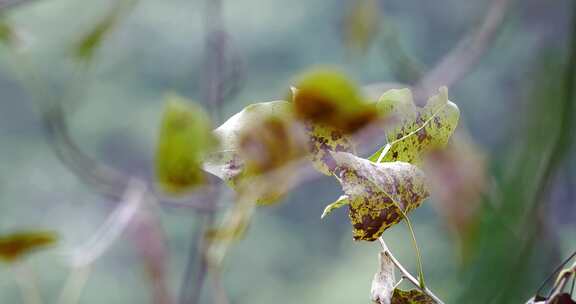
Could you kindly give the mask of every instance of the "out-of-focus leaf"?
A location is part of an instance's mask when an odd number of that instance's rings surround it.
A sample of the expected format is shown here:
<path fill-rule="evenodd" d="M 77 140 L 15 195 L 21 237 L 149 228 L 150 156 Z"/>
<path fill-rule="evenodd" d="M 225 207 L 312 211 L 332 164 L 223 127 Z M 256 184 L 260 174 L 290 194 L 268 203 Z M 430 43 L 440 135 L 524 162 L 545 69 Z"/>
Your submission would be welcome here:
<path fill-rule="evenodd" d="M 321 218 L 323 218 L 328 215 L 334 210 L 349 204 L 350 202 L 347 196 L 346 195 L 342 195 L 334 202 L 325 207 L 325 208 L 322 215 L 321 214 Z"/>
<path fill-rule="evenodd" d="M 470 232 L 477 218 L 480 207 L 482 196 L 487 187 L 488 181 L 486 161 L 486 157 L 482 150 L 463 134 L 457 134 L 445 148 L 432 152 L 425 157 L 423 169 L 429 179 L 432 194 L 435 198 L 433 206 L 444 219 L 444 223 L 453 230 L 461 243 L 462 256 L 466 258 L 468 250 L 464 241 Z"/>
<path fill-rule="evenodd" d="M 339 131 L 345 134 L 349 134 L 361 129 L 377 119 L 378 114 L 374 103 L 368 103 L 361 94 L 357 86 L 341 73 L 337 71 L 328 69 L 317 69 L 304 74 L 296 82 L 296 90 L 293 90 L 292 95 L 296 116 L 300 119 L 310 123 L 322 125 Z"/>
<path fill-rule="evenodd" d="M 115 2 L 115 4 L 105 16 L 98 22 L 73 45 L 73 56 L 80 61 L 90 61 L 93 57 L 96 51 L 101 45 L 105 39 L 135 4 L 137 0 L 120 0 Z"/>
<path fill-rule="evenodd" d="M 57 241 L 57 236 L 54 232 L 44 231 L 22 231 L 0 236 L 0 260 L 8 263 L 12 263 L 35 251 L 54 245 Z"/>
<path fill-rule="evenodd" d="M 0 19 L 0 42 L 7 45 L 11 45 L 14 41 L 16 37 L 13 27 L 3 19 Z"/>
<path fill-rule="evenodd" d="M 448 91 L 446 87 L 441 87 L 438 94 L 430 98 L 424 108 L 417 108 L 412 99 L 412 94 L 408 89 L 396 90 L 391 90 L 384 93 L 378 102 L 378 110 L 384 113 L 392 113 L 398 121 L 398 125 L 386 132 L 388 144 L 370 157 L 371 162 L 380 159 L 385 162 L 394 161 L 401 161 L 416 164 L 420 163 L 424 152 L 444 147 L 447 143 L 458 124 L 459 116 L 459 110 L 457 106 L 448 100 Z"/>
<path fill-rule="evenodd" d="M 380 12 L 377 0 L 355 0 L 351 8 L 345 17 L 344 22 L 343 34 L 345 43 L 348 48 L 353 51 L 366 52 L 373 42 L 378 32 L 379 26 Z"/>
<path fill-rule="evenodd" d="M 305 124 L 308 136 L 309 144 L 309 156 L 312 161 L 314 167 L 320 172 L 326 175 L 332 175 L 336 168 L 336 164 L 331 154 L 332 151 L 337 152 L 344 152 L 355 153 L 354 143 L 353 142 L 351 136 L 347 135 L 336 129 L 319 124 L 307 123 Z"/>
<path fill-rule="evenodd" d="M 251 179 L 258 176 L 267 174 L 303 157 L 306 155 L 306 140 L 303 128 L 294 118 L 291 103 L 284 101 L 274 101 L 252 104 L 233 116 L 213 132 L 221 140 L 221 149 L 211 154 L 204 164 L 204 169 L 226 181 L 241 194 L 246 191 L 254 191 L 254 187 L 261 187 L 257 191 L 261 194 L 257 198 L 257 204 L 268 204 L 278 201 L 291 187 L 295 177 L 287 171 L 281 180 L 270 178 L 268 183 L 256 185 L 251 184 Z"/>
<path fill-rule="evenodd" d="M 337 152 L 333 155 L 340 169 L 340 177 L 344 192 L 350 198 L 349 215 L 353 228 L 353 239 L 358 240 L 374 241 L 388 228 L 404 219 L 403 212 L 406 214 L 420 205 L 429 195 L 423 172 L 412 164 L 401 162 L 391 162 L 377 164 L 345 152 Z"/>
<path fill-rule="evenodd" d="M 371 290 L 371 300 L 378 304 L 390 304 L 393 295 L 395 283 L 395 275 L 394 271 L 395 267 L 391 259 L 387 256 L 385 252 L 380 252 L 379 257 L 379 270 L 375 275 L 372 281 Z"/>
<path fill-rule="evenodd" d="M 404 291 L 399 289 L 395 289 L 392 298 L 391 304 L 434 304 L 436 303 L 432 298 L 421 291 L 416 289 L 413 289 L 408 291 Z"/>
<path fill-rule="evenodd" d="M 205 176 L 201 168 L 204 157 L 214 146 L 216 142 L 212 134 L 210 121 L 208 116 L 202 108 L 177 95 L 171 94 L 166 99 L 166 104 L 161 125 L 156 154 L 156 176 L 162 190 L 169 194 L 178 195 L 184 194 L 196 187 L 205 183 Z"/>

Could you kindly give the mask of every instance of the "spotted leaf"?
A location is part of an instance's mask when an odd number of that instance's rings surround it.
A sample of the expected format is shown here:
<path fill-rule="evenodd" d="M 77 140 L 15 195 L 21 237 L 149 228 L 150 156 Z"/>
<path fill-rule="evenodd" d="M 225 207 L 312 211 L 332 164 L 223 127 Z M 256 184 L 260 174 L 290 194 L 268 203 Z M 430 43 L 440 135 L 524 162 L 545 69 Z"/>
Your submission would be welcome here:
<path fill-rule="evenodd" d="M 374 103 L 367 102 L 362 95 L 357 86 L 344 75 L 338 71 L 327 69 L 317 69 L 304 74 L 296 80 L 296 90 L 292 90 L 292 94 L 291 98 L 294 104 L 295 112 L 298 118 L 310 123 L 323 125 L 341 132 L 344 134 L 350 134 L 366 126 L 378 118 L 378 114 Z"/>
<path fill-rule="evenodd" d="M 337 152 L 333 155 L 340 169 L 340 179 L 344 192 L 349 198 L 349 215 L 353 228 L 353 239 L 358 240 L 374 241 L 388 228 L 399 222 L 403 219 L 403 215 L 418 207 L 429 194 L 423 172 L 412 164 L 401 162 L 375 163 L 344 152 Z"/>
<path fill-rule="evenodd" d="M 421 291 L 416 289 L 413 289 L 408 291 L 404 291 L 399 289 L 395 289 L 392 298 L 391 304 L 434 304 L 436 303 L 432 298 Z"/>
<path fill-rule="evenodd" d="M 291 103 L 284 101 L 267 102 L 252 104 L 233 116 L 213 132 L 220 139 L 221 145 L 220 149 L 210 155 L 204 165 L 205 170 L 228 182 L 233 188 L 240 192 L 252 190 L 256 186 L 250 184 L 250 180 L 255 177 L 270 173 L 306 155 L 306 139 L 301 124 L 294 119 Z M 265 185 L 266 191 L 258 190 L 261 194 L 256 201 L 261 204 L 268 204 L 276 201 L 284 195 L 291 186 L 295 177 L 288 173 L 280 180 L 271 181 Z"/>
<path fill-rule="evenodd" d="M 211 126 L 207 114 L 198 106 L 181 97 L 172 94 L 168 95 L 161 125 L 157 147 L 155 163 L 156 167 L 156 175 L 160 188 L 167 193 L 174 195 L 184 194 L 196 187 L 205 183 L 205 175 L 201 168 L 202 162 L 207 152 L 213 148 L 216 142 L 211 132 Z"/>
<path fill-rule="evenodd" d="M 0 260 L 5 262 L 12 263 L 30 253 L 50 246 L 55 244 L 57 240 L 57 236 L 55 233 L 46 231 L 22 231 L 0 236 Z"/>
<path fill-rule="evenodd" d="M 309 158 L 310 158 L 315 168 L 320 172 L 327 175 L 333 175 L 336 165 L 331 153 L 332 151 L 339 152 L 344 152 L 355 153 L 355 148 L 351 137 L 336 129 L 320 124 L 307 123 L 305 124 L 308 137 Z"/>
<path fill-rule="evenodd" d="M 455 104 L 449 101 L 447 87 L 439 89 L 439 94 L 430 98 L 425 108 L 419 108 L 414 105 L 411 93 L 408 89 L 396 90 L 388 90 L 379 100 L 377 105 L 380 112 L 391 113 L 397 121 L 394 127 L 386 132 L 388 144 L 372 155 L 369 159 L 375 162 L 379 160 L 384 162 L 397 161 L 419 164 L 422 158 L 422 154 L 428 151 L 444 147 L 453 133 L 458 123 L 459 117 L 459 109 Z"/>

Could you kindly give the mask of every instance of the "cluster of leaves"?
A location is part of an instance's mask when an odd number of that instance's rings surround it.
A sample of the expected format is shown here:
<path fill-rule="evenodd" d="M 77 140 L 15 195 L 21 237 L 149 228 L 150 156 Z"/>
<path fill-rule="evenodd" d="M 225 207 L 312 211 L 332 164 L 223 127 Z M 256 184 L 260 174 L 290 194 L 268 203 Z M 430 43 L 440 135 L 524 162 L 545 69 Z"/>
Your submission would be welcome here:
<path fill-rule="evenodd" d="M 384 230 L 402 219 L 401 212 L 408 212 L 418 206 L 428 195 L 422 171 L 418 167 L 424 152 L 444 146 L 457 125 L 459 109 L 448 100 L 446 88 L 441 89 L 439 94 L 431 98 L 426 107 L 420 109 L 415 106 L 409 89 L 387 91 L 376 103 L 366 100 L 355 85 L 340 73 L 330 70 L 317 70 L 300 76 L 286 101 L 275 101 L 252 104 L 233 116 L 211 133 L 207 116 L 198 106 L 171 95 L 165 112 L 159 139 L 156 164 L 158 180 L 164 191 L 173 194 L 186 193 L 205 183 L 200 167 L 224 180 L 241 195 L 247 191 L 253 191 L 250 180 L 270 173 L 305 157 L 311 160 L 315 168 L 322 173 L 336 176 L 342 184 L 345 195 L 326 209 L 325 215 L 338 206 L 350 205 L 352 221 L 355 227 L 354 239 L 371 241 L 379 237 Z M 356 156 L 353 135 L 366 126 L 384 120 L 394 124 L 386 132 L 389 143 L 367 159 Z M 295 184 L 294 177 L 284 175 L 281 182 L 269 182 L 256 202 L 263 205 L 277 202 Z M 216 149 L 212 143 L 217 140 Z"/>
<path fill-rule="evenodd" d="M 176 104 L 172 96 L 164 113 L 156 160 L 157 176 L 162 190 L 173 195 L 182 195 L 206 185 L 205 171 L 227 182 L 236 191 L 238 205 L 248 202 L 258 205 L 268 205 L 277 202 L 299 182 L 298 165 L 308 159 L 319 172 L 337 178 L 341 184 L 344 194 L 334 203 L 326 207 L 322 218 L 335 209 L 348 204 L 354 240 L 375 241 L 385 230 L 407 218 L 408 213 L 419 206 L 429 195 L 424 174 L 419 166 L 425 152 L 445 146 L 456 127 L 459 116 L 459 108 L 448 100 L 447 88 L 441 88 L 438 95 L 431 97 L 424 109 L 414 105 L 409 89 L 387 91 L 375 102 L 365 99 L 357 87 L 341 73 L 332 70 L 323 69 L 311 71 L 299 77 L 285 100 L 257 103 L 248 106 L 211 132 L 208 116 L 198 107 L 179 98 Z M 355 135 L 369 126 L 381 126 L 389 142 L 367 159 L 356 155 Z M 219 238 L 237 238 L 245 229 L 251 208 L 245 206 L 230 217 L 233 224 L 211 232 Z M 390 290 L 390 296 L 394 297 L 393 303 L 426 303 L 419 291 Z"/>

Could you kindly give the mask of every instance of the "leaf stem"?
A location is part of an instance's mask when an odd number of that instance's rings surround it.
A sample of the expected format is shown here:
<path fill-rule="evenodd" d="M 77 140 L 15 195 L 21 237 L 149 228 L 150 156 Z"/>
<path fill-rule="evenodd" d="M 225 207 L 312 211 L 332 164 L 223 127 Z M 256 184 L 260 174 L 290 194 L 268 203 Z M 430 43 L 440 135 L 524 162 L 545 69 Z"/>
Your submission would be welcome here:
<path fill-rule="evenodd" d="M 424 288 L 425 288 L 425 283 L 423 269 L 421 254 L 419 248 L 411 222 L 406 213 L 401 209 L 400 210 L 400 211 L 405 219 L 408 227 L 410 231 L 411 235 L 412 242 L 416 253 L 418 266 L 419 286 L 419 287 Z"/>
<path fill-rule="evenodd" d="M 424 286 L 420 286 L 420 282 L 404 268 L 402 264 L 397 260 L 389 249 L 382 237 L 379 237 L 379 241 L 384 252 L 390 259 L 396 267 L 401 272 L 403 277 L 409 281 L 414 285 L 419 288 L 422 292 L 431 297 L 436 303 L 440 304 L 444 304 L 444 302 L 434 294 L 431 290 Z"/>

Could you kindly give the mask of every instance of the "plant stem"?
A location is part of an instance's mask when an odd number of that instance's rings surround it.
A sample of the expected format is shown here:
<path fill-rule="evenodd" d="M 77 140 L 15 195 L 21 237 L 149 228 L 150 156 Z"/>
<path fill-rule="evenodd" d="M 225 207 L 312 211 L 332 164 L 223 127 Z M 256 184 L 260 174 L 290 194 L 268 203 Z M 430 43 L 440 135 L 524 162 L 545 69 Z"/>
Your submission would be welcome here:
<path fill-rule="evenodd" d="M 414 231 L 411 222 L 408 217 L 406 213 L 401 209 L 400 210 L 401 212 L 406 221 L 408 227 L 411 234 L 411 237 L 414 248 L 416 253 L 417 261 L 418 265 L 419 287 L 424 288 L 425 288 L 425 283 L 423 269 L 422 260 L 418 244 L 417 243 Z"/>
<path fill-rule="evenodd" d="M 42 304 L 42 301 L 38 285 L 37 278 L 34 273 L 27 265 L 23 264 L 19 264 L 13 268 L 16 280 L 21 292 L 23 303 L 28 304 Z"/>
<path fill-rule="evenodd" d="M 432 298 L 436 303 L 441 304 L 445 303 L 437 297 L 431 290 L 426 287 L 420 286 L 419 280 L 409 273 L 403 266 L 393 255 L 386 244 L 382 237 L 380 236 L 379 241 L 385 254 L 389 257 L 392 262 L 396 267 L 401 272 L 403 277 L 405 278 L 418 288 L 424 293 Z"/>

